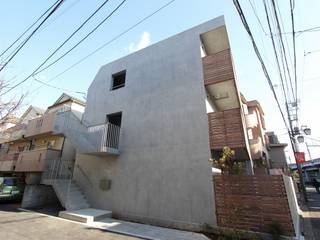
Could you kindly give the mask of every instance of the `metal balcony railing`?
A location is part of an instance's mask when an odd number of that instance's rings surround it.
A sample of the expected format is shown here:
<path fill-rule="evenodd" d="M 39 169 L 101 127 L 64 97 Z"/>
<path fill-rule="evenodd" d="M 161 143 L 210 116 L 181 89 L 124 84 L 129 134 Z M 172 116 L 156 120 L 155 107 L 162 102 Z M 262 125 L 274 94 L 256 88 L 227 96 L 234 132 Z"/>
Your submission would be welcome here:
<path fill-rule="evenodd" d="M 101 139 L 101 140 L 98 147 L 101 151 L 107 151 L 111 149 L 118 150 L 120 150 L 119 149 L 120 127 L 116 125 L 109 123 L 108 123 L 100 125 L 94 126 L 88 128 L 88 132 L 91 136 L 92 135 L 100 136 L 97 138 Z"/>
<path fill-rule="evenodd" d="M 56 114 L 54 130 L 54 134 L 62 134 L 71 140 L 75 147 L 79 153 L 102 154 L 112 154 L 119 155 L 119 142 L 121 129 L 119 126 L 109 123 L 102 124 L 98 125 L 89 126 L 81 121 L 72 111 Z"/>

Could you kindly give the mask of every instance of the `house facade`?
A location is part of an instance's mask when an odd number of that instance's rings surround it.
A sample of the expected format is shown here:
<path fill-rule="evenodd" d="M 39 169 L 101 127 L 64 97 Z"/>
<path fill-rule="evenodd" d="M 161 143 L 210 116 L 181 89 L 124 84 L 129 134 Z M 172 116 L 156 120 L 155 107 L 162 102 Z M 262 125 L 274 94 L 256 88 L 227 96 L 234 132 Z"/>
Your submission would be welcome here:
<path fill-rule="evenodd" d="M 74 165 L 76 149 L 69 139 L 66 139 L 62 133 L 55 130 L 57 122 L 58 115 L 71 112 L 80 119 L 84 110 L 85 103 L 81 101 L 64 94 L 62 94 L 56 102 L 45 111 L 35 107 L 30 106 L 21 117 L 18 123 L 13 127 L 6 130 L 7 139 L 1 144 L 5 150 L 1 152 L 0 161 L 0 172 L 1 176 L 14 176 L 22 178 L 26 184 L 25 192 L 22 204 L 23 207 L 31 207 L 34 205 L 41 205 L 38 200 L 40 195 L 44 196 L 49 194 L 54 195 L 48 186 L 44 185 L 43 181 L 51 171 L 47 168 L 54 162 L 65 162 L 69 163 L 71 176 L 72 172 L 72 166 Z"/>

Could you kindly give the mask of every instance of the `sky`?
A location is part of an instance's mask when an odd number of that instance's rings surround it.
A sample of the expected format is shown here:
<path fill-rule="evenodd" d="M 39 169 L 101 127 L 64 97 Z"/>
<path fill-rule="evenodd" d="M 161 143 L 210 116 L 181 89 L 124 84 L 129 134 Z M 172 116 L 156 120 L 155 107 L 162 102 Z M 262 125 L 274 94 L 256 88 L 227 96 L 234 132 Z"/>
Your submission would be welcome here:
<path fill-rule="evenodd" d="M 30 104 L 43 108 L 53 104 L 58 97 L 64 92 L 82 99 L 87 90 L 101 66 L 126 55 L 167 38 L 180 32 L 221 15 L 225 16 L 238 82 L 241 91 L 249 101 L 255 99 L 260 102 L 264 110 L 267 129 L 277 133 L 281 141 L 288 142 L 285 127 L 282 121 L 269 87 L 256 57 L 249 39 L 231 0 L 177 0 L 167 7 L 140 25 L 128 32 L 76 66 L 58 77 L 55 77 L 76 62 L 81 59 L 169 1 L 169 0 L 148 1 L 144 0 L 127 0 L 102 26 L 77 48 L 55 65 L 36 76 L 37 80 L 46 81 L 59 89 L 44 86 L 31 78 L 3 98 L 13 97 L 28 93 L 21 112 Z M 1 78 L 13 85 L 26 77 L 78 27 L 103 1 L 67 0 L 56 13 L 24 47 L 0 75 Z M 320 60 L 320 31 L 301 34 L 297 36 L 297 63 L 299 103 L 299 117 L 301 125 L 306 125 L 312 129 L 311 139 L 306 138 L 308 144 L 313 146 L 309 148 L 312 159 L 320 156 L 320 133 L 320 127 L 318 123 L 320 115 L 318 104 L 319 100 L 320 74 L 317 67 Z M 7 47 L 56 0 L 32 0 L 27 1 L 10 0 L 2 2 L 0 10 L 0 20 L 2 24 L 0 31 L 0 53 Z M 268 30 L 263 9 L 262 0 L 251 0 L 252 7 L 249 0 L 240 0 L 243 9 L 270 74 L 277 93 L 281 94 L 279 78 L 271 48 L 270 36 L 262 32 Z M 319 14 L 320 0 L 299 1 L 295 0 L 295 17 L 296 31 L 320 26 L 320 18 Z M 121 0 L 110 0 L 98 14 L 82 30 L 51 59 L 56 59 L 78 41 L 119 4 Z M 278 0 L 279 7 L 284 28 L 290 33 L 289 0 Z M 286 41 L 291 42 L 290 34 L 286 34 Z M 300 144 L 301 150 L 306 151 L 305 144 Z M 261 21 L 261 26 L 254 13 L 253 8 Z M 294 52 L 290 51 L 291 57 Z"/>

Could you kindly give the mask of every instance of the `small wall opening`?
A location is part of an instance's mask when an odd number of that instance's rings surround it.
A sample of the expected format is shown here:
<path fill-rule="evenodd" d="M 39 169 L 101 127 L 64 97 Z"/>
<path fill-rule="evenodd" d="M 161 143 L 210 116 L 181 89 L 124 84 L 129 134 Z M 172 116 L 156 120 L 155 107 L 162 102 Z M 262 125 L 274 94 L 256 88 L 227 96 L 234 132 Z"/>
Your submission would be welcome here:
<path fill-rule="evenodd" d="M 115 90 L 121 88 L 125 86 L 126 73 L 125 69 L 124 71 L 122 71 L 112 75 L 112 83 L 111 90 Z"/>

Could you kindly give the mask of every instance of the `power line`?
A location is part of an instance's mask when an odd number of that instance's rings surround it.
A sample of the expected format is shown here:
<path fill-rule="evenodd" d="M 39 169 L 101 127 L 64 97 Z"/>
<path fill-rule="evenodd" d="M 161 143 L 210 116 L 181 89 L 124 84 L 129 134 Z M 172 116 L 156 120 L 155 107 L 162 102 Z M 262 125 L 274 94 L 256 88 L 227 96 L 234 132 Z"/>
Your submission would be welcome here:
<path fill-rule="evenodd" d="M 284 56 L 284 57 L 286 68 L 288 75 L 289 80 L 293 98 L 294 101 L 297 101 L 293 88 L 293 85 L 289 68 L 288 64 L 286 51 L 285 47 L 281 33 L 282 32 L 281 29 L 278 15 L 276 7 L 275 2 L 274 0 L 271 0 L 272 5 L 275 17 L 277 29 L 278 29 L 280 42 L 281 44 L 280 43 Z"/>
<path fill-rule="evenodd" d="M 268 35 L 262 24 L 262 23 L 257 13 L 255 8 L 252 3 L 251 0 L 249 0 L 250 5 L 255 16 L 258 22 L 260 27 L 266 36 L 268 36 Z"/>
<path fill-rule="evenodd" d="M 272 32 L 271 24 L 270 21 L 267 7 L 266 2 L 266 0 L 263 0 L 264 7 L 267 21 L 269 31 L 271 38 L 273 49 L 276 60 L 276 64 L 279 72 L 282 89 L 285 99 L 286 105 L 285 103 L 286 110 L 289 117 L 289 111 L 287 102 L 287 97 L 284 84 L 284 81 L 280 64 L 277 52 L 274 38 Z M 289 121 L 290 126 L 290 130 L 291 128 L 292 130 L 291 121 Z"/>
<path fill-rule="evenodd" d="M 0 69 L 0 73 L 5 67 L 18 53 L 30 39 L 38 30 L 52 14 L 58 9 L 65 0 L 59 0 L 59 1 L 45 18 L 36 28 L 23 42 L 19 47 L 8 60 L 4 63 Z"/>
<path fill-rule="evenodd" d="M 297 80 L 297 76 L 296 59 L 296 49 L 295 32 L 294 15 L 294 8 L 295 4 L 294 0 L 289 0 L 290 2 L 290 13 L 291 17 L 292 31 L 292 41 L 293 45 L 294 63 L 294 77 L 295 85 L 296 101 L 298 98 L 297 94 L 298 94 Z"/>
<path fill-rule="evenodd" d="M 52 78 L 47 81 L 47 83 L 52 81 L 59 77 L 70 70 L 78 65 L 96 53 L 100 51 L 104 48 L 118 39 L 127 33 L 141 24 L 147 20 L 152 17 L 156 14 L 176 1 L 177 0 L 171 0 L 150 14 L 140 20 L 136 23 L 131 26 L 124 31 L 117 35 L 113 38 L 100 46 L 93 51 L 76 62 L 61 72 L 56 75 Z M 39 86 L 38 88 L 31 92 L 32 93 L 36 91 L 42 87 L 43 86 Z"/>
<path fill-rule="evenodd" d="M 105 4 L 109 2 L 109 0 L 105 0 L 87 19 L 68 37 L 65 41 L 48 56 L 33 72 L 24 79 L 18 83 L 13 86 L 9 89 L 0 95 L 1 96 L 9 92 L 20 85 L 26 81 L 31 77 L 35 75 L 35 74 L 49 59 L 65 45 L 80 29 L 96 14 L 102 9 Z"/>
<path fill-rule="evenodd" d="M 34 36 L 37 34 L 38 34 L 50 25 L 60 17 L 68 11 L 78 3 L 79 3 L 80 0 L 77 0 L 74 2 L 60 13 L 61 14 L 56 15 L 56 17 L 46 24 L 41 27 Z M 18 46 L 21 46 L 22 43 L 20 43 L 20 45 L 19 45 L 5 58 L 4 59 L 5 62 L 13 53 L 14 52 L 20 47 Z"/>
<path fill-rule="evenodd" d="M 35 73 L 33 74 L 36 75 L 42 72 L 50 67 L 59 61 L 67 55 L 72 51 L 84 41 L 94 32 L 107 20 L 127 1 L 128 0 L 123 0 L 109 15 L 105 18 L 92 30 L 83 38 L 70 49 L 67 51 L 62 55 L 58 58 L 46 66 Z"/>
<path fill-rule="evenodd" d="M 261 64 L 263 70 L 273 94 L 276 101 L 283 120 L 288 131 L 288 133 L 290 140 L 291 146 L 294 153 L 297 151 L 294 140 L 293 129 L 290 129 L 286 121 L 278 99 L 273 86 L 271 80 L 260 53 L 250 29 L 238 0 L 233 0 L 233 2 L 237 10 L 243 24 L 251 40 L 253 47 L 258 58 Z M 295 154 L 295 159 L 298 167 L 299 177 L 301 182 L 301 186 L 304 198 L 307 203 L 308 200 L 305 189 L 301 168 L 299 168 L 299 164 L 297 162 L 297 158 Z"/>
<path fill-rule="evenodd" d="M 271 90 L 275 99 L 279 110 L 285 125 L 288 130 L 289 130 L 289 128 L 280 105 L 280 103 L 277 96 L 274 88 L 269 74 L 266 67 L 256 43 L 249 26 L 243 12 L 240 4 L 238 0 L 233 0 L 233 2 L 237 10 L 241 20 L 249 36 L 253 47 L 257 57 L 261 65 L 263 71 L 268 83 Z"/>
<path fill-rule="evenodd" d="M 47 14 L 50 10 L 51 9 L 60 1 L 58 0 L 54 3 L 54 4 L 49 7 L 39 18 L 24 31 L 15 41 L 11 43 L 11 45 L 6 48 L 0 55 L 1 58 L 13 45 L 15 45 L 31 28 L 39 21 L 40 21 L 41 18 L 43 18 L 43 16 Z"/>
<path fill-rule="evenodd" d="M 35 81 L 47 86 L 53 88 L 64 91 L 69 92 L 71 92 L 85 95 L 86 94 L 85 92 L 77 91 L 69 89 L 59 87 L 49 84 L 38 79 L 33 76 L 33 78 Z"/>

